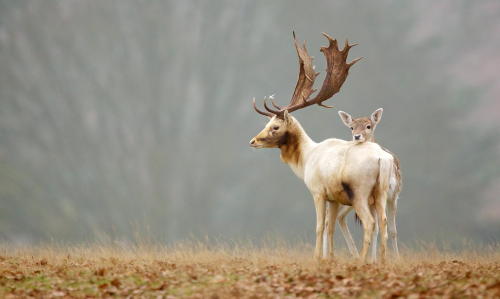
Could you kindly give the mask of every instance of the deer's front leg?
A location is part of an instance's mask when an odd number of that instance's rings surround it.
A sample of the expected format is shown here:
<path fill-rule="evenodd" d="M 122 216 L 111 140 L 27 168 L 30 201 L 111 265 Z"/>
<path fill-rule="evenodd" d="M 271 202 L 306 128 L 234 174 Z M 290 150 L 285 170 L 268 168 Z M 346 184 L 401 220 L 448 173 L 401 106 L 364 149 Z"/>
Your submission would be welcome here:
<path fill-rule="evenodd" d="M 329 201 L 328 203 L 329 211 L 327 221 L 327 230 L 328 250 L 327 257 L 331 259 L 333 259 L 334 255 L 334 236 L 336 221 L 337 216 L 339 207 L 339 205 L 337 202 L 333 202 Z"/>
<path fill-rule="evenodd" d="M 324 197 L 319 195 L 314 195 L 314 201 L 316 213 L 316 242 L 314 254 L 314 258 L 317 260 L 320 260 L 322 256 L 323 242 L 323 236 L 325 221 L 325 202 Z"/>

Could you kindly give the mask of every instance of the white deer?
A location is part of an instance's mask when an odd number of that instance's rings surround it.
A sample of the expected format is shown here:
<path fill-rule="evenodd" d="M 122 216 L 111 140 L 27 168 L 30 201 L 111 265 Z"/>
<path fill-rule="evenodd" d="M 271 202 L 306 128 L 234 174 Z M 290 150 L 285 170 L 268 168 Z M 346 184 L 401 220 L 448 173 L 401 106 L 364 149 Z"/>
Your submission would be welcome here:
<path fill-rule="evenodd" d="M 313 197 L 316 211 L 316 240 L 314 257 L 319 260 L 322 255 L 323 240 L 322 236 L 325 228 L 325 212 L 327 201 L 329 208 L 329 222 L 335 223 L 339 206 L 344 205 L 352 206 L 362 223 L 364 231 L 362 251 L 360 257 L 362 261 L 366 261 L 367 253 L 371 241 L 375 223 L 373 215 L 377 214 L 381 232 L 381 258 L 385 259 L 387 238 L 387 221 L 385 211 L 389 183 L 393 167 L 393 157 L 375 143 L 368 142 L 359 144 L 354 142 L 337 139 L 328 139 L 318 143 L 311 140 L 298 121 L 288 113 L 315 104 L 326 107 L 323 103 L 339 91 L 347 76 L 349 68 L 360 59 L 346 64 L 349 49 L 354 45 L 349 45 L 347 41 L 343 49 L 339 50 L 336 40 L 324 33 L 329 41 L 329 46 L 320 48 L 327 60 L 327 71 L 321 90 L 312 98 L 314 80 L 318 74 L 312 66 L 312 58 L 308 55 L 306 47 L 298 44 L 294 35 L 295 45 L 299 58 L 299 78 L 289 106 L 282 107 L 271 101 L 275 109 L 269 107 L 264 99 L 264 106 L 267 111 L 257 109 L 254 98 L 253 106 L 256 111 L 271 118 L 263 130 L 250 141 L 251 146 L 257 148 L 280 148 L 282 161 L 288 164 L 296 175 L 303 180 Z M 328 230 L 328 256 L 333 258 L 333 237 L 335 226 L 331 225 Z"/>
<path fill-rule="evenodd" d="M 391 152 L 388 149 L 382 148 L 387 152 L 392 155 L 394 160 L 393 169 L 393 175 L 390 180 L 389 190 L 387 203 L 388 225 L 388 231 L 394 252 L 398 258 L 399 254 L 397 240 L 396 216 L 398 199 L 402 188 L 402 182 L 400 166 L 400 162 L 396 155 Z M 369 142 L 376 142 L 374 134 L 376 128 L 382 117 L 383 109 L 379 108 L 372 113 L 369 117 L 362 117 L 353 119 L 351 115 L 343 111 L 338 112 L 340 117 L 345 125 L 351 129 L 353 141 L 358 143 Z M 338 214 L 338 221 L 345 240 L 352 255 L 357 256 L 358 252 L 356 246 L 347 226 L 345 218 L 352 211 L 352 207 L 346 206 L 342 206 Z M 376 222 L 374 236 L 372 246 L 372 259 L 376 260 L 376 255 L 378 226 Z M 327 227 L 333 223 L 327 222 Z"/>

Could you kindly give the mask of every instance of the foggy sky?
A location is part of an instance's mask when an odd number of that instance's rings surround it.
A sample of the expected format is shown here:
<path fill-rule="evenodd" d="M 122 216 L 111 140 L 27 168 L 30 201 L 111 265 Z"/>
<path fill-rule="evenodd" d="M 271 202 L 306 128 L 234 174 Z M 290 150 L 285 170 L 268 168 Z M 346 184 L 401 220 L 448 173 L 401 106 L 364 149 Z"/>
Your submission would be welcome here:
<path fill-rule="evenodd" d="M 378 142 L 398 155 L 401 160 L 404 184 L 399 203 L 398 229 L 401 241 L 411 247 L 413 240 L 452 242 L 468 239 L 487 243 L 498 239 L 500 234 L 499 165 L 499 133 L 500 5 L 495 1 L 421 1 L 412 4 L 399 1 L 313 1 L 121 1 L 24 1 L 0 1 L 0 224 L 0 240 L 12 242 L 122 240 L 148 238 L 161 242 L 204 237 L 261 240 L 270 235 L 287 240 L 312 240 L 314 233 L 314 204 L 304 184 L 279 160 L 279 150 L 253 150 L 247 143 L 268 121 L 253 111 L 250 100 L 276 93 L 277 102 L 287 104 L 295 86 L 298 69 L 291 33 L 294 29 L 300 40 L 305 40 L 319 72 L 326 66 L 318 49 L 326 43 L 320 32 L 326 32 L 342 41 L 346 38 L 360 44 L 351 50 L 350 60 L 363 55 L 364 59 L 353 67 L 340 93 L 327 102 L 337 109 L 311 107 L 293 114 L 316 142 L 331 137 L 350 139 L 350 133 L 336 114 L 341 109 L 356 117 L 366 116 L 381 106 L 385 111 L 376 132 Z M 359 234 L 353 221 L 349 226 Z M 323 74 L 315 80 L 320 84 Z"/>

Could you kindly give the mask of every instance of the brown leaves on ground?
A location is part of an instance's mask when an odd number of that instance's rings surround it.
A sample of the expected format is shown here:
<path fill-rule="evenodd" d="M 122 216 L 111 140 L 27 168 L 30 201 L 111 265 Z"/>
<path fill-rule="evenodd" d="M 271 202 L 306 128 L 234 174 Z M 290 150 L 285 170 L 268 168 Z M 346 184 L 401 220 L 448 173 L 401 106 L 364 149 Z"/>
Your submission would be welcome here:
<path fill-rule="evenodd" d="M 349 258 L 341 258 L 336 261 L 314 262 L 307 251 L 250 249 L 246 250 L 192 249 L 117 250 L 110 248 L 75 248 L 69 249 L 35 249 L 15 250 L 3 249 L 0 258 L 0 297 L 111 297 L 208 298 L 278 298 L 306 297 L 311 298 L 376 297 L 380 298 L 471 297 L 500 298 L 500 258 L 497 250 L 487 255 L 480 254 L 451 256 L 443 254 L 432 258 L 409 254 L 398 261 L 393 261 L 386 265 L 374 264 L 358 264 Z"/>

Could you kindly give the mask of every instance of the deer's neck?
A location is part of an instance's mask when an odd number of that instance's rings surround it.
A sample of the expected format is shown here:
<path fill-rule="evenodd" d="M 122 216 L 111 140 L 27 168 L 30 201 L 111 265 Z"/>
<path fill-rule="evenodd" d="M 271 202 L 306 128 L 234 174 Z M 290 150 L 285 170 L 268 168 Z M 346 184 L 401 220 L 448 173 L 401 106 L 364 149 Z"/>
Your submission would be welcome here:
<path fill-rule="evenodd" d="M 290 127 L 288 131 L 284 137 L 282 142 L 279 147 L 281 151 L 281 157 L 282 161 L 288 164 L 297 176 L 303 179 L 304 175 L 304 165 L 308 155 L 309 151 L 314 147 L 315 143 L 307 134 L 298 122 L 295 120 Z"/>

